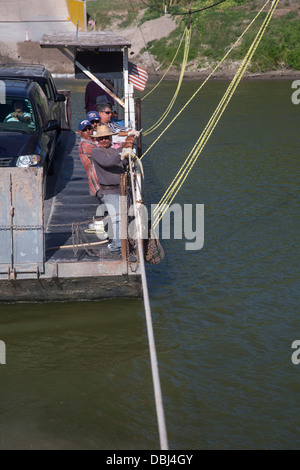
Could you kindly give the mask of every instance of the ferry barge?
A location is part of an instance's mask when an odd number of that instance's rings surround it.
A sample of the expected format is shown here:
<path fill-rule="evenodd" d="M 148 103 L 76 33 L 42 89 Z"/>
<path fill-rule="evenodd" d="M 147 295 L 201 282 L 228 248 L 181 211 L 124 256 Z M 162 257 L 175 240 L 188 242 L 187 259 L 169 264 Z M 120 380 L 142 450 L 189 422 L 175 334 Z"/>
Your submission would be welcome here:
<path fill-rule="evenodd" d="M 142 298 L 142 285 L 138 249 L 134 261 L 130 260 L 128 236 L 122 238 L 122 257 L 108 253 L 107 241 L 99 238 L 99 234 L 88 228 L 96 215 L 98 203 L 97 199 L 89 194 L 87 175 L 78 155 L 79 136 L 70 130 L 62 133 L 53 175 L 45 177 L 42 168 L 33 167 L 25 168 L 0 168 L 0 241 L 1 245 L 0 262 L 0 302 L 95 300 L 107 298 Z M 129 80 L 128 57 L 129 42 L 109 32 L 97 33 L 81 33 L 77 31 L 76 36 L 61 34 L 43 37 L 40 43 L 41 47 L 56 47 L 75 64 L 75 78 L 90 78 L 112 95 L 117 105 L 119 114 L 124 118 L 125 126 L 134 129 L 139 128 L 140 116 L 136 114 L 136 103 L 132 85 Z M 133 166 L 134 179 L 127 175 L 121 181 L 121 195 L 126 195 L 127 188 L 133 181 L 136 198 L 140 206 L 143 202 L 143 173 L 141 164 L 138 160 Z M 121 233 L 127 234 L 128 221 L 127 208 L 122 206 L 121 215 Z M 105 84 L 108 79 L 115 84 L 113 93 Z M 136 224 L 142 224 L 140 218 L 136 216 Z M 141 146 L 139 141 L 137 149 Z"/>

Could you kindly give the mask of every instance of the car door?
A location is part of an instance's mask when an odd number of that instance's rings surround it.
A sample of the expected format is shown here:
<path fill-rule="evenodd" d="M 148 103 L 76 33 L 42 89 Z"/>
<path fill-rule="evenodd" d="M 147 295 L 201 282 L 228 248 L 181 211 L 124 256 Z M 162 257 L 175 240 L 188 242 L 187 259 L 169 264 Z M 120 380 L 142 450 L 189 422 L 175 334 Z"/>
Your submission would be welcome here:
<path fill-rule="evenodd" d="M 45 172 L 51 165 L 54 155 L 57 137 L 57 131 L 53 130 L 47 132 L 45 129 L 52 117 L 50 111 L 47 99 L 41 88 L 37 84 L 34 99 L 37 110 L 38 120 L 40 125 L 41 143 L 44 161 Z"/>
<path fill-rule="evenodd" d="M 49 86 L 51 90 L 51 96 L 52 94 L 51 103 L 52 110 L 51 108 L 52 119 L 54 119 L 58 121 L 59 125 L 61 125 L 61 105 L 59 100 L 58 102 L 58 98 L 59 96 L 54 81 L 51 75 L 49 77 Z"/>

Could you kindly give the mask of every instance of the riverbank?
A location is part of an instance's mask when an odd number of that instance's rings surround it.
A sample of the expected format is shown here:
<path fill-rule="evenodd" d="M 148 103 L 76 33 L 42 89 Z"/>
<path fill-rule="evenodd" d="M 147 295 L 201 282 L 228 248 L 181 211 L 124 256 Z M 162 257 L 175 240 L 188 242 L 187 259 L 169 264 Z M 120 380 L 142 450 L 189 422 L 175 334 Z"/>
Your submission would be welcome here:
<path fill-rule="evenodd" d="M 300 71 L 281 69 L 283 70 L 276 70 L 263 73 L 252 73 L 246 71 L 243 77 L 244 80 L 295 80 L 300 79 Z M 184 75 L 184 81 L 202 81 L 206 79 L 211 72 L 210 70 L 196 72 L 194 71 L 187 71 Z M 237 70 L 226 70 L 226 69 L 219 72 L 213 74 L 210 79 L 213 80 L 231 80 L 234 76 Z M 165 79 L 171 81 L 175 81 L 179 79 L 179 71 L 177 74 L 173 73 L 168 73 Z M 157 75 L 153 74 L 149 74 L 149 80 L 154 81 L 161 78 L 163 72 Z"/>
<path fill-rule="evenodd" d="M 42 49 L 38 42 L 30 41 L 11 43 L 0 42 L 0 63 L 35 63 L 42 64 L 54 74 L 74 74 L 73 64 L 59 51 L 55 49 Z M 268 80 L 293 80 L 300 79 L 300 71 L 288 69 L 280 69 L 262 73 L 251 73 L 246 71 L 243 79 Z M 137 56 L 134 62 L 146 68 L 149 75 L 149 80 L 156 81 L 162 77 L 165 71 L 160 69 L 158 71 L 159 65 L 148 56 L 146 61 L 141 56 Z M 211 72 L 210 69 L 186 70 L 184 77 L 184 81 L 204 81 Z M 231 80 L 237 70 L 238 64 L 234 67 L 226 68 L 223 66 L 221 70 L 217 71 L 212 75 L 211 79 L 220 80 Z M 174 68 L 167 73 L 165 80 L 174 81 L 178 80 L 180 71 Z"/>

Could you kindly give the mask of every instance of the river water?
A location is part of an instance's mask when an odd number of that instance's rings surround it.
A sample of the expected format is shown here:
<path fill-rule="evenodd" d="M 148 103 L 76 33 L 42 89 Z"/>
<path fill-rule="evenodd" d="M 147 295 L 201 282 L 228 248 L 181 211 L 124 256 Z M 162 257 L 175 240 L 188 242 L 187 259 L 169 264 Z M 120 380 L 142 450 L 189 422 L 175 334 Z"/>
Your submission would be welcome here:
<path fill-rule="evenodd" d="M 167 257 L 156 267 L 146 267 L 169 445 L 172 450 L 225 449 L 300 449 L 299 409 L 300 365 L 292 363 L 292 343 L 300 338 L 298 313 L 299 297 L 298 240 L 299 226 L 299 107 L 291 102 L 291 81 L 252 81 L 241 83 L 214 132 L 174 202 L 181 204 L 204 204 L 204 247 L 199 250 L 185 250 L 185 239 L 161 240 Z M 6 345 L 6 365 L 0 365 L 0 449 L 159 449 L 159 443 L 143 300 L 107 300 L 94 302 L 1 305 L 0 338 Z M 146 181 L 146 204 L 158 202 L 201 133 L 228 85 L 227 81 L 211 81 L 199 93 L 186 110 L 143 159 Z M 177 84 L 167 81 L 142 102 L 144 129 L 148 129 L 164 111 L 172 98 Z M 83 115 L 84 81 L 57 79 L 58 87 L 72 89 L 73 130 Z M 170 116 L 174 116 L 200 84 L 185 82 Z M 143 138 L 145 150 L 162 128 Z"/>

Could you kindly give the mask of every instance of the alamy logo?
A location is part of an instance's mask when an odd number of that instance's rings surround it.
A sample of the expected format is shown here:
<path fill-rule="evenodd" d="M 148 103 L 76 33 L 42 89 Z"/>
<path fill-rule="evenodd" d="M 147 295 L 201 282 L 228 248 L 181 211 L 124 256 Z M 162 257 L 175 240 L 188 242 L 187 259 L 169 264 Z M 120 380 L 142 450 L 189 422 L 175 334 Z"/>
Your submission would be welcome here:
<path fill-rule="evenodd" d="M 182 206 L 179 204 L 174 204 L 168 207 L 160 206 L 152 204 L 150 214 L 146 206 L 139 204 L 138 211 L 140 216 L 143 229 L 142 228 L 141 239 L 148 239 L 148 223 L 150 222 L 152 228 L 156 230 L 158 235 L 161 231 L 161 238 L 170 240 L 173 234 L 173 239 L 185 239 L 185 250 L 200 250 L 204 245 L 204 204 L 197 204 L 194 206 L 191 204 L 185 204 Z M 111 239 L 114 234 L 114 229 L 111 221 L 118 218 L 117 210 L 112 204 L 99 205 L 95 214 L 99 217 L 104 217 L 106 209 L 111 217 L 108 223 L 108 234 Z M 133 205 L 127 208 L 127 216 L 132 219 L 128 226 L 128 234 L 130 238 L 136 239 L 136 226 L 134 218 L 135 210 L 135 206 Z M 127 207 L 127 200 L 126 196 L 120 196 L 121 201 L 120 206 Z M 127 238 L 127 234 L 119 233 L 119 238 Z M 163 216 L 160 216 L 163 211 Z M 121 231 L 119 226 L 117 227 Z"/>
<path fill-rule="evenodd" d="M 0 340 L 0 365 L 2 364 L 6 364 L 6 346 L 4 342 L 5 341 Z"/>
<path fill-rule="evenodd" d="M 6 104 L 6 87 L 5 82 L 4 82 L 0 80 L 0 104 Z"/>
<path fill-rule="evenodd" d="M 296 89 L 297 90 L 293 92 L 292 95 L 291 99 L 293 104 L 298 105 L 300 102 L 300 80 L 295 80 L 294 82 L 293 80 L 292 87 L 294 89 Z"/>
<path fill-rule="evenodd" d="M 294 340 L 291 347 L 292 349 L 296 349 L 293 353 L 291 357 L 292 363 L 295 365 L 299 365 L 300 363 L 300 340 Z"/>

